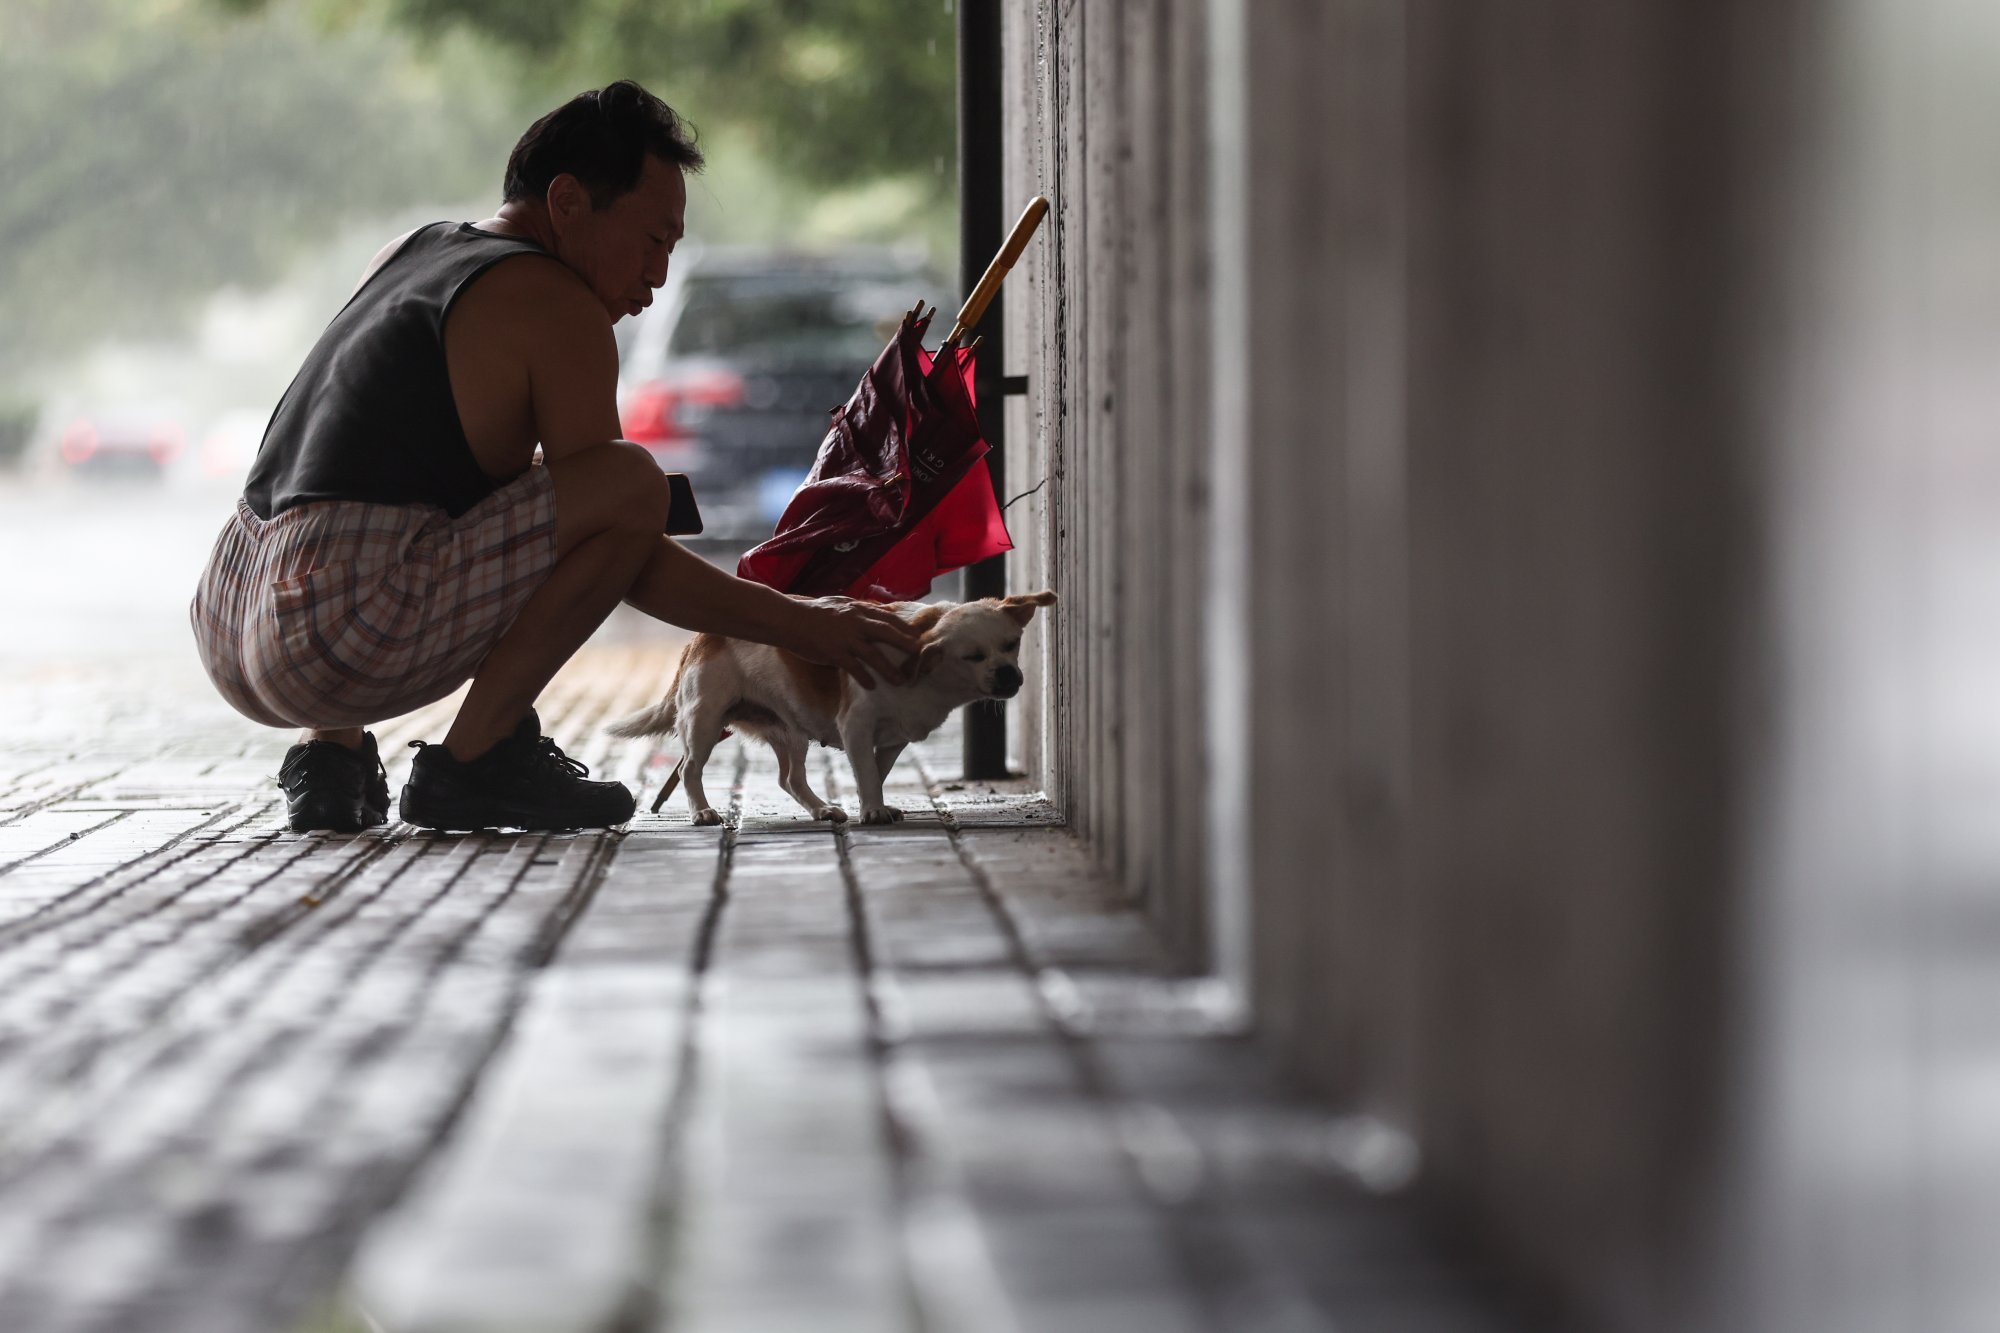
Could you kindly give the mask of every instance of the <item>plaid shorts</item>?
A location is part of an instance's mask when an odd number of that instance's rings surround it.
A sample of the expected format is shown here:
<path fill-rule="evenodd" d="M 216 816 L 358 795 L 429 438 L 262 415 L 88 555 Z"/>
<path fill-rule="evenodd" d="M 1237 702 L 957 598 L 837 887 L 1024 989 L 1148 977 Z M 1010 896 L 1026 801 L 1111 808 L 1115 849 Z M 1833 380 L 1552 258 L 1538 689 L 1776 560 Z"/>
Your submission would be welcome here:
<path fill-rule="evenodd" d="M 436 507 L 343 501 L 311 502 L 262 520 L 242 500 L 216 542 L 190 608 L 197 649 L 208 675 L 231 706 L 252 719 L 272 726 L 330 728 L 368 725 L 443 698 L 469 678 L 557 563 L 555 487 L 545 467 L 535 465 L 455 519 Z"/>

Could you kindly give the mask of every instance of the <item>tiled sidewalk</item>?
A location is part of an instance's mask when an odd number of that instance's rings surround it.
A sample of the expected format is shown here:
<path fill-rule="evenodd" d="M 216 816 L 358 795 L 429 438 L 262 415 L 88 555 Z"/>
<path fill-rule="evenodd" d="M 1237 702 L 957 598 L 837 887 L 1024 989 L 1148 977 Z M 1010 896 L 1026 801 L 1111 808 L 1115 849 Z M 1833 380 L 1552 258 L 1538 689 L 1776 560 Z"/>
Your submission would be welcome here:
<path fill-rule="evenodd" d="M 714 1330 L 718 1333 L 1338 1329 L 1370 1333 L 1454 1333 L 1498 1328 L 1463 1275 L 1435 1261 L 1393 1197 L 1411 1162 L 1399 1139 L 1283 1095 L 1210 985 L 1172 976 L 1143 928 L 1033 795 L 957 783 L 952 738 L 909 753 L 891 781 L 905 825 L 835 830 L 800 819 L 762 748 L 723 750 L 734 827 L 693 829 L 678 801 L 620 834 L 441 837 L 399 826 L 357 837 L 289 835 L 270 778 L 286 740 L 148 682 L 50 678 L 0 689 L 20 728 L 0 757 L 0 1330 L 127 1333 Z M 596 769 L 654 788 L 665 770 L 650 748 L 604 738 L 598 724 L 658 696 L 672 663 L 660 650 L 596 649 L 544 699 L 546 728 Z M 402 740 L 441 734 L 442 707 L 379 729 L 397 785 Z M 821 751 L 822 790 L 838 802 L 850 787 L 844 767 Z"/>

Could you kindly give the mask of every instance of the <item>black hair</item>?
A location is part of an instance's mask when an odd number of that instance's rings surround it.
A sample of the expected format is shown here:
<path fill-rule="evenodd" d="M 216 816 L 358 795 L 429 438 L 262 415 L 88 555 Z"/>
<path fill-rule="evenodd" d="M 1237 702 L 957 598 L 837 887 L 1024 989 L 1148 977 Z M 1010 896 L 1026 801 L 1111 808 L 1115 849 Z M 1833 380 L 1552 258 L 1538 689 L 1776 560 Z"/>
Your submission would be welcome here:
<path fill-rule="evenodd" d="M 705 163 L 692 127 L 668 105 L 635 82 L 623 80 L 581 94 L 538 119 L 521 137 L 509 155 L 502 192 L 507 202 L 544 199 L 550 183 L 559 174 L 572 174 L 586 187 L 594 208 L 602 209 L 637 186 L 648 154 L 687 171 L 699 171 Z"/>

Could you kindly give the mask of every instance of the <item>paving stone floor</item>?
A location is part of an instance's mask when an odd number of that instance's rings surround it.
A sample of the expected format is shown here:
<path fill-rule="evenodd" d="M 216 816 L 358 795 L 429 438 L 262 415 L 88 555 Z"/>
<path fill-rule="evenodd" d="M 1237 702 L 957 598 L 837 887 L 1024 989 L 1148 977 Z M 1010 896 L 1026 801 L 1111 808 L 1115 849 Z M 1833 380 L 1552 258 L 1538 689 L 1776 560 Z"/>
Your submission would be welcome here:
<path fill-rule="evenodd" d="M 1485 1333 L 1502 1328 L 1480 1283 L 1435 1256 L 1395 1193 L 1412 1163 L 1397 1137 L 1286 1094 L 1260 1062 L 1223 994 L 1169 969 L 1146 930 L 1032 792 L 957 782 L 953 739 L 913 749 L 891 779 L 906 824 L 845 830 L 806 822 L 777 788 L 770 754 L 731 744 L 716 756 L 733 827 L 694 829 L 679 802 L 611 834 L 437 836 L 397 824 L 359 836 L 290 835 L 271 778 L 287 738 L 243 723 L 187 682 L 135 666 L 89 673 L 29 672 L 0 684 L 11 737 L 0 750 L 0 1329 L 7 1333 L 651 1333 L 1346 1330 L 1356 1333 Z M 655 789 L 666 764 L 648 745 L 611 740 L 598 724 L 658 696 L 672 657 L 655 646 L 590 649 L 544 696 L 544 726 L 595 769 Z M 397 787 L 409 738 L 442 734 L 446 704 L 377 729 Z M 820 753 L 822 792 L 849 795 L 844 767 Z"/>

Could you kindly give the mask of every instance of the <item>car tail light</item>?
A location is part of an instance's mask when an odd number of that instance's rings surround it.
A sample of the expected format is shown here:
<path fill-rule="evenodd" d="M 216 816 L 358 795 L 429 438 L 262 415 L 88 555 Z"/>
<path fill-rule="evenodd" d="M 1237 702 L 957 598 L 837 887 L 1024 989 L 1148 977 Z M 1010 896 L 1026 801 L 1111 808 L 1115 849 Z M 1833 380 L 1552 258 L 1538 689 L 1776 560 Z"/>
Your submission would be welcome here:
<path fill-rule="evenodd" d="M 70 425 L 63 434 L 60 445 L 60 454 L 64 462 L 72 465 L 82 463 L 95 454 L 99 444 L 98 434 L 92 423 L 86 420 L 78 420 Z"/>
<path fill-rule="evenodd" d="M 171 463 L 182 451 L 184 440 L 181 430 L 176 426 L 166 426 L 155 431 L 149 440 L 148 451 L 155 462 L 163 466 Z"/>
<path fill-rule="evenodd" d="M 704 406 L 738 406 L 744 401 L 744 381 L 740 375 L 732 371 L 716 369 L 688 373 L 677 380 L 683 401 Z"/>
<path fill-rule="evenodd" d="M 621 428 L 626 438 L 644 443 L 667 439 L 674 428 L 673 421 L 674 394 L 669 385 L 660 381 L 650 381 L 638 387 L 629 397 L 621 414 Z"/>
<path fill-rule="evenodd" d="M 741 376 L 731 371 L 713 369 L 688 372 L 640 385 L 628 398 L 621 416 L 621 426 L 627 439 L 650 445 L 684 445 L 692 442 L 688 409 L 708 409 L 741 405 L 745 387 Z"/>

